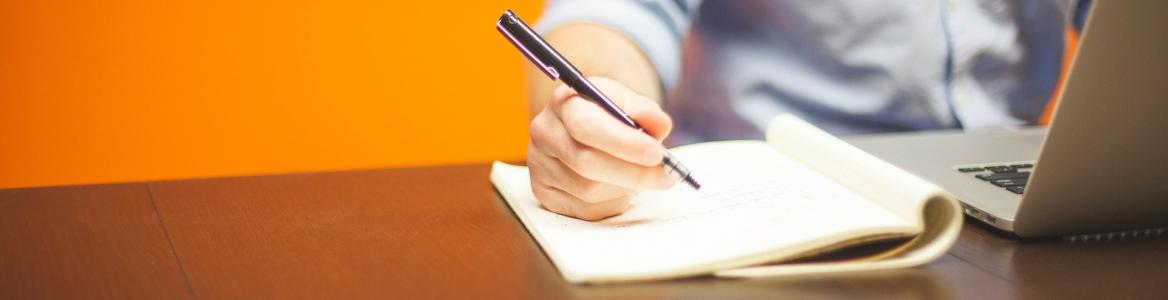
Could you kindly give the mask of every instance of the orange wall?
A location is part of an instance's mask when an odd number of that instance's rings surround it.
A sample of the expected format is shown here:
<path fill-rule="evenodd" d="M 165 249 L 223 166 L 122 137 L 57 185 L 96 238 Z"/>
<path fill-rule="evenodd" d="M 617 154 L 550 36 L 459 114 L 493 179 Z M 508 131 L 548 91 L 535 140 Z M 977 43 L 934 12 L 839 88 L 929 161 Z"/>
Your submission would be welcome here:
<path fill-rule="evenodd" d="M 149 1 L 113 0 L 0 0 L 0 188 L 440 164 L 522 158 L 526 147 L 526 114 L 522 92 L 522 57 L 494 30 L 494 22 L 505 8 L 511 7 L 530 21 L 540 12 L 541 1 L 346 1 L 274 0 L 246 1 L 208 0 Z"/>

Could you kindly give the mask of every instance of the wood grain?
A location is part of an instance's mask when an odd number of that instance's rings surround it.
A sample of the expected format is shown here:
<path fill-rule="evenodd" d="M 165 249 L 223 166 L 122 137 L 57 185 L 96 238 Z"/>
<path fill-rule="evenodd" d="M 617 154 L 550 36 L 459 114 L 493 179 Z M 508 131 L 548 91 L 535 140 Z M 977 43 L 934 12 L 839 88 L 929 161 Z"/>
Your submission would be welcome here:
<path fill-rule="evenodd" d="M 777 298 L 1000 299 L 1101 298 L 1159 298 L 1168 293 L 1163 279 L 1168 277 L 1168 239 L 1157 237 L 1105 242 L 1069 243 L 1058 240 L 1015 240 L 968 221 L 952 251 L 933 262 L 917 268 L 862 273 L 754 280 L 730 280 L 702 277 L 670 281 L 593 286 L 567 284 L 486 180 L 490 165 L 474 165 L 192 180 L 123 185 L 0 191 L 0 271 L 0 298 L 231 298 L 260 299 L 347 298 L 436 299 L 497 298 L 512 299 Z M 170 252 L 163 229 L 168 233 L 175 252 Z M 149 205 L 152 194 L 158 213 Z"/>
<path fill-rule="evenodd" d="M 54 299 L 65 298 L 86 299 L 103 298 L 126 299 L 185 299 L 191 297 L 190 290 L 184 280 L 180 266 L 172 252 L 144 184 L 113 185 L 7 190 L 0 191 L 0 299 Z"/>
<path fill-rule="evenodd" d="M 484 165 L 201 180 L 153 183 L 149 184 L 199 298 L 387 298 L 408 299 L 486 297 L 510 298 L 523 295 L 548 295 L 565 286 L 510 213 L 493 197 Z"/>
<path fill-rule="evenodd" d="M 587 298 L 697 297 L 769 298 L 777 295 L 799 297 L 812 295 L 845 298 L 875 295 L 911 299 L 1009 297 L 1020 292 L 1006 281 L 949 255 L 922 269 L 773 280 L 725 280 L 698 278 L 678 281 L 597 286 L 573 286 L 565 282 L 487 182 L 488 165 L 237 178 L 151 183 L 151 189 L 199 298 Z"/>

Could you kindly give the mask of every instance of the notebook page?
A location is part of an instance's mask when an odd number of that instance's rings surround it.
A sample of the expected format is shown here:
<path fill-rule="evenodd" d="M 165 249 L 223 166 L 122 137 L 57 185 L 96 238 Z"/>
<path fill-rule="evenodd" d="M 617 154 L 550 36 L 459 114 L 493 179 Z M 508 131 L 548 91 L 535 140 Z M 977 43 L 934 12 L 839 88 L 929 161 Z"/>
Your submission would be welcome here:
<path fill-rule="evenodd" d="M 953 196 L 928 182 L 860 150 L 844 142 L 792 115 L 780 115 L 772 120 L 767 131 L 767 139 L 777 151 L 793 158 L 861 194 L 866 198 L 905 219 L 922 229 L 921 233 L 883 259 L 876 260 L 810 264 L 758 266 L 738 269 L 717 271 L 716 275 L 730 277 L 755 277 L 800 275 L 899 268 L 915 266 L 929 262 L 943 254 L 953 245 L 962 225 L 961 207 Z"/>
<path fill-rule="evenodd" d="M 780 115 L 772 120 L 767 129 L 767 139 L 776 151 L 799 160 L 808 166 L 849 187 L 906 219 L 921 223 L 921 210 L 925 202 L 934 194 L 942 191 L 939 187 L 852 146 L 837 138 L 792 115 Z"/>
<path fill-rule="evenodd" d="M 911 224 L 797 162 L 779 154 L 766 143 L 759 141 L 732 141 L 699 144 L 673 149 L 673 153 L 687 165 L 703 186 L 699 192 L 680 184 L 667 191 L 643 192 L 634 196 L 629 210 L 624 214 L 597 222 L 588 222 L 555 214 L 543 209 L 531 193 L 527 168 L 496 163 L 492 171 L 492 179 L 513 209 L 567 279 L 574 282 L 648 279 L 684 276 L 711 272 L 717 269 L 764 263 L 860 236 L 879 233 L 911 234 L 917 232 Z"/>

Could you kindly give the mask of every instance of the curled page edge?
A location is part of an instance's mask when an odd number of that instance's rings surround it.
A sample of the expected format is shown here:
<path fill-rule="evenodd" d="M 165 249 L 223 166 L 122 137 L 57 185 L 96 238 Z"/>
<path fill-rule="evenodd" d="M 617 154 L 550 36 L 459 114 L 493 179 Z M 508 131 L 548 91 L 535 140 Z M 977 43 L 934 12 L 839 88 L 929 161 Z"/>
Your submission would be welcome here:
<path fill-rule="evenodd" d="M 963 222 L 962 208 L 955 197 L 935 185 L 863 151 L 845 142 L 793 115 L 785 114 L 773 118 L 767 129 L 767 142 L 779 151 L 800 161 L 812 168 L 871 199 L 885 199 L 881 203 L 888 209 L 905 217 L 919 220 L 923 232 L 902 246 L 888 251 L 880 259 L 771 265 L 747 267 L 713 272 L 716 277 L 762 277 L 819 274 L 890 269 L 917 266 L 927 263 L 943 255 L 955 242 Z M 888 186 L 905 186 L 904 190 L 889 190 Z M 785 142 L 799 142 L 796 147 L 787 147 Z M 889 200 L 901 202 L 891 206 Z"/>
<path fill-rule="evenodd" d="M 927 201 L 921 212 L 925 227 L 923 232 L 902 246 L 887 252 L 888 256 L 873 260 L 784 264 L 747 267 L 727 270 L 715 271 L 714 275 L 719 277 L 736 278 L 777 277 L 784 276 L 807 275 L 884 270 L 912 267 L 926 264 L 941 256 L 954 244 L 962 226 L 962 213 L 960 205 L 950 196 L 939 193 Z"/>

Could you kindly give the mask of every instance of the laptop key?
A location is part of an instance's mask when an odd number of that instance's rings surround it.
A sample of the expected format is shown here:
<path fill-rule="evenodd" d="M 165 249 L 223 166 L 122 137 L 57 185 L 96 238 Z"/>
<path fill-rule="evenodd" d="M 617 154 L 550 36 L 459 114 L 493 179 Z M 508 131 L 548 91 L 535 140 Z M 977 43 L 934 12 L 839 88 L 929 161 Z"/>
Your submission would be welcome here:
<path fill-rule="evenodd" d="M 1000 187 L 1024 187 L 1026 184 L 1026 179 L 1005 179 L 1001 180 L 997 180 L 990 182 L 993 184 Z"/>
<path fill-rule="evenodd" d="M 991 166 L 986 168 L 987 169 L 995 173 L 1012 173 L 1017 172 L 1017 169 L 1009 166 Z"/>
<path fill-rule="evenodd" d="M 1004 173 L 982 174 L 976 175 L 977 178 L 988 181 L 991 181 L 1007 179 L 1024 179 L 1029 178 L 1030 172 L 1014 172 L 1012 173 Z"/>
<path fill-rule="evenodd" d="M 971 167 L 969 168 L 958 168 L 958 171 L 963 173 L 978 172 L 986 170 L 984 168 L 976 167 Z"/>
<path fill-rule="evenodd" d="M 1007 190 L 1016 194 L 1023 194 L 1024 192 L 1024 187 L 1020 186 L 1014 186 L 1012 187 L 1008 187 L 1006 188 Z"/>

